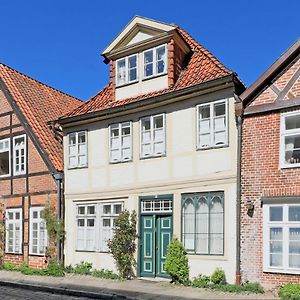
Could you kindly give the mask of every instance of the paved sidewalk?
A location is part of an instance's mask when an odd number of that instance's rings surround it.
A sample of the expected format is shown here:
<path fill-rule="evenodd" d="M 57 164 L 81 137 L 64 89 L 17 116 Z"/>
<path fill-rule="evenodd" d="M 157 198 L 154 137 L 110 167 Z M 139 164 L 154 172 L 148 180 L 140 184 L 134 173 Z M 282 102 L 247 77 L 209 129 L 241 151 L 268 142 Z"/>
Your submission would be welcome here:
<path fill-rule="evenodd" d="M 89 276 L 85 276 L 69 274 L 62 278 L 35 276 L 27 276 L 17 272 L 0 271 L 0 286 L 5 285 L 18 287 L 19 286 L 28 289 L 35 289 L 37 290 L 81 297 L 89 297 L 95 299 L 163 299 L 169 300 L 204 299 L 278 299 L 272 293 L 258 294 L 236 294 L 213 291 L 202 289 L 172 285 L 168 282 L 164 282 L 144 280 L 137 279 L 129 281 L 116 281 L 97 278 Z"/>

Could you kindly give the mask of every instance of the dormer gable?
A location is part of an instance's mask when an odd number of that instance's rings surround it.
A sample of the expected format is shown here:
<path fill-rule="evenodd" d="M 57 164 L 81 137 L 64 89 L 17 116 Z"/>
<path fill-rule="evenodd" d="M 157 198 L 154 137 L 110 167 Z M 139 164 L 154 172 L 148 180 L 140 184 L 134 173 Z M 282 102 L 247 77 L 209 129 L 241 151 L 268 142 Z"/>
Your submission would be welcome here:
<path fill-rule="evenodd" d="M 119 100 L 172 87 L 179 75 L 184 65 L 185 58 L 192 50 L 177 32 L 177 26 L 172 24 L 168 24 L 136 16 L 101 54 L 105 57 L 105 61 L 110 63 L 110 81 L 113 87 L 115 99 Z"/>

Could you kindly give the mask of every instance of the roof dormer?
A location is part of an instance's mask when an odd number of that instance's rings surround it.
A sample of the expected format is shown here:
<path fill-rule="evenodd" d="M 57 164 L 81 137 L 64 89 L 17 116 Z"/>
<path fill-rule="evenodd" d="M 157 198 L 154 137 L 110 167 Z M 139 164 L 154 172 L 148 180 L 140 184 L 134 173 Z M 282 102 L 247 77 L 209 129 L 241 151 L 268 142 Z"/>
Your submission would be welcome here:
<path fill-rule="evenodd" d="M 115 99 L 118 100 L 168 88 L 174 84 L 182 68 L 185 56 L 191 50 L 176 31 L 177 25 L 163 23 L 136 16 L 102 53 L 107 63 L 110 62 L 110 80 L 113 84 L 115 95 Z"/>

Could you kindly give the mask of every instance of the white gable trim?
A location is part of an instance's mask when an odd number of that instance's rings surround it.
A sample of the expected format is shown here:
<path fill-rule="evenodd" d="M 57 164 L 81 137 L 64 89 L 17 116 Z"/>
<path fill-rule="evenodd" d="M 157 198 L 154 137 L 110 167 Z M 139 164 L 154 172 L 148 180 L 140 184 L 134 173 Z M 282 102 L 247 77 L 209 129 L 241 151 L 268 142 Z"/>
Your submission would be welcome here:
<path fill-rule="evenodd" d="M 168 32 L 175 29 L 177 27 L 176 26 L 156 21 L 142 17 L 138 16 L 136 16 L 129 22 L 123 30 L 113 41 L 102 53 L 102 55 L 105 55 L 112 51 L 115 47 L 124 41 L 128 36 L 140 26 L 149 28 L 151 30 L 159 32 Z"/>

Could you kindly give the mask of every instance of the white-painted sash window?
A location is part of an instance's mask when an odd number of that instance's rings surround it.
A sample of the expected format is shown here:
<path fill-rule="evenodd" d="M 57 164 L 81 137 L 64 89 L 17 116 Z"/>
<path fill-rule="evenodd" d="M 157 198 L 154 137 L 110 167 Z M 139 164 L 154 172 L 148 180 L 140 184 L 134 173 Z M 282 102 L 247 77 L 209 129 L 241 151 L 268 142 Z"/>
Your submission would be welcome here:
<path fill-rule="evenodd" d="M 77 245 L 76 249 L 80 251 L 108 252 L 107 241 L 113 237 L 113 230 L 115 223 L 116 219 L 123 209 L 123 202 L 114 202 L 110 203 L 99 203 L 84 205 L 77 205 Z"/>
<path fill-rule="evenodd" d="M 69 168 L 86 167 L 87 165 L 88 160 L 87 145 L 87 131 L 79 131 L 81 132 L 76 132 L 68 134 L 68 160 Z"/>
<path fill-rule="evenodd" d="M 31 255 L 44 255 L 46 250 L 47 244 L 47 234 L 46 223 L 44 219 L 42 218 L 41 213 L 43 211 L 44 207 L 31 207 L 30 210 L 30 232 L 29 251 Z"/>
<path fill-rule="evenodd" d="M 117 69 L 117 86 L 120 86 L 129 83 L 136 82 L 138 79 L 138 56 L 139 55 L 136 54 L 120 59 L 116 61 Z"/>
<path fill-rule="evenodd" d="M 9 176 L 10 174 L 10 139 L 6 138 L 8 139 L 4 139 L 0 140 L 0 177 Z"/>
<path fill-rule="evenodd" d="M 165 138 L 166 140 L 165 133 L 165 114 L 161 114 L 153 116 L 146 117 L 141 119 L 140 124 L 141 122 L 141 157 L 144 158 L 154 156 L 160 156 L 166 154 Z"/>
<path fill-rule="evenodd" d="M 264 244 L 263 258 L 264 272 L 270 272 L 283 273 L 300 274 L 300 204 L 264 204 L 263 209 L 263 244 Z"/>
<path fill-rule="evenodd" d="M 299 112 L 286 113 L 281 115 L 281 167 L 300 167 L 300 112 Z"/>
<path fill-rule="evenodd" d="M 167 71 L 167 56 L 166 45 L 161 45 L 163 46 L 156 47 L 149 50 L 147 50 L 143 52 L 144 62 L 144 78 L 147 78 L 155 76 L 166 73 Z"/>
<path fill-rule="evenodd" d="M 131 122 L 125 122 L 121 123 L 113 124 L 109 126 L 110 138 L 110 162 L 115 162 L 128 161 L 132 159 L 132 126 Z"/>
<path fill-rule="evenodd" d="M 20 135 L 22 136 L 17 136 L 13 138 L 13 163 L 14 175 L 18 175 L 25 174 L 26 172 L 26 136 L 24 135 Z"/>
<path fill-rule="evenodd" d="M 6 227 L 6 252 L 8 253 L 12 253 L 21 254 L 22 252 L 22 210 L 23 209 L 20 208 L 16 209 L 7 209 L 6 212 L 6 221 L 5 219 Z"/>
<path fill-rule="evenodd" d="M 227 100 L 221 100 L 210 103 L 197 105 L 197 148 L 202 149 L 214 147 L 219 147 L 228 145 L 228 115 Z"/>
<path fill-rule="evenodd" d="M 182 235 L 182 239 L 185 247 L 189 253 L 217 255 L 223 255 L 224 251 L 224 192 L 211 192 L 209 193 L 204 193 L 184 194 L 182 197 L 183 228 Z"/>

